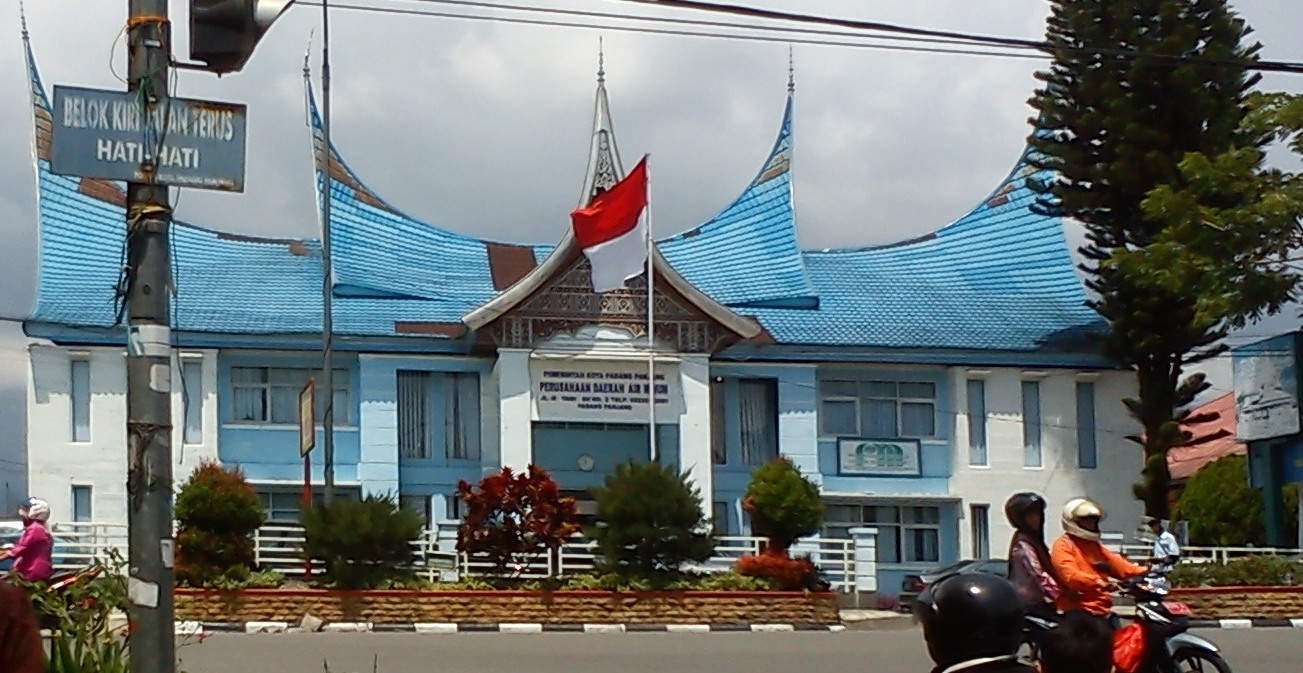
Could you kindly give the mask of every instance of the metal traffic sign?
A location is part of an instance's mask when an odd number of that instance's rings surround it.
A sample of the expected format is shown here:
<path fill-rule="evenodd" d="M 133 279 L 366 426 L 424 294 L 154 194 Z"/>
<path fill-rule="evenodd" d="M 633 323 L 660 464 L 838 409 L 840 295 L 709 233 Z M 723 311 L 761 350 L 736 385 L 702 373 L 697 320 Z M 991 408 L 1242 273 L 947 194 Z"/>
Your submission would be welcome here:
<path fill-rule="evenodd" d="M 51 161 L 51 172 L 64 175 L 235 192 L 243 192 L 246 154 L 246 105 L 176 98 L 164 99 L 146 114 L 139 94 L 55 85 Z"/>

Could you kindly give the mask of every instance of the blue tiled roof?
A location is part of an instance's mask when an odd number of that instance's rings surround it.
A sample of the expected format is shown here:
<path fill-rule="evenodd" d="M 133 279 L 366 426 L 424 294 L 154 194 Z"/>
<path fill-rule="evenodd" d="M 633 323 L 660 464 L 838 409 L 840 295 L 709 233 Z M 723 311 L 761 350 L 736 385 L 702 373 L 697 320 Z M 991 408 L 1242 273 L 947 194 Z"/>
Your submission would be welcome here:
<path fill-rule="evenodd" d="M 765 309 L 741 311 L 759 319 L 779 343 L 817 345 L 856 345 L 908 348 L 936 348 L 1019 351 L 1080 345 L 1085 331 L 1102 327 L 1098 316 L 1086 306 L 1083 288 L 1070 255 L 1060 219 L 1034 214 L 1030 209 L 1035 196 L 1026 183 L 1035 171 L 1021 162 L 1004 183 L 973 211 L 935 233 L 900 244 L 870 248 L 808 251 L 804 256 L 822 303 L 815 311 Z"/>
<path fill-rule="evenodd" d="M 790 175 L 791 101 L 789 97 L 780 134 L 762 171 L 737 201 L 710 222 L 659 243 L 662 253 L 680 274 L 717 301 L 758 319 L 779 344 L 869 348 L 916 348 L 1018 351 L 1055 349 L 1053 341 L 1098 324 L 1076 276 L 1059 220 L 1031 213 L 1026 169 L 1020 167 L 981 207 L 934 234 L 891 247 L 801 252 L 797 247 Z M 462 316 L 497 294 L 520 268 L 541 262 L 556 246 L 497 244 L 449 232 L 406 216 L 376 196 L 335 156 L 332 191 L 336 331 L 341 334 L 369 337 L 408 336 L 396 326 L 401 322 L 459 325 Z M 312 239 L 264 239 L 223 233 L 177 222 L 174 231 L 177 330 L 219 334 L 320 334 L 322 276 L 320 243 Z M 51 174 L 48 159 L 50 107 L 33 63 L 29 61 L 37 138 L 41 260 L 37 300 L 30 322 L 72 327 L 110 327 L 116 319 L 115 290 L 121 269 L 124 214 L 119 186 Z"/>
<path fill-rule="evenodd" d="M 736 201 L 710 221 L 691 230 L 659 242 L 661 252 L 677 271 L 695 286 L 720 303 L 733 307 L 764 306 L 814 307 L 819 303 L 797 242 L 791 177 L 792 99 L 789 95 L 778 137 L 768 159 L 757 177 Z"/>

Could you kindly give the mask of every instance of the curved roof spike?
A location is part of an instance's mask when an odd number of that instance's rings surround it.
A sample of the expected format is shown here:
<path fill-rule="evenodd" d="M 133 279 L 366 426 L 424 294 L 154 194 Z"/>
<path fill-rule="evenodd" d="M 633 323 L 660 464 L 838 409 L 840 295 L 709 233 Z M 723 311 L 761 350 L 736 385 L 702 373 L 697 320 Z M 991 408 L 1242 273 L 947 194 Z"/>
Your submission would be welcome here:
<path fill-rule="evenodd" d="M 604 52 L 599 40 L 599 64 L 592 137 L 591 137 L 588 164 L 578 203 L 579 207 L 586 206 L 599 189 L 604 190 L 619 182 L 624 176 L 624 169 L 617 146 L 608 97 L 605 85 Z"/>

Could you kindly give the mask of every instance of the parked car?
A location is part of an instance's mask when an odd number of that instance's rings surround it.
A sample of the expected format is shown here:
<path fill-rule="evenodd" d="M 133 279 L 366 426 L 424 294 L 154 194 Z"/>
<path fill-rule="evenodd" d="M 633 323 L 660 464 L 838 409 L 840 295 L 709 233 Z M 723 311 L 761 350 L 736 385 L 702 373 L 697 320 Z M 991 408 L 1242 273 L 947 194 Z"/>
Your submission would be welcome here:
<path fill-rule="evenodd" d="M 907 575 L 903 578 L 899 600 L 900 610 L 910 611 L 914 601 L 927 586 L 941 577 L 947 575 L 979 572 L 993 574 L 1007 579 L 1009 575 L 1009 565 L 1007 559 L 967 559 L 951 564 L 930 569 L 918 574 Z"/>

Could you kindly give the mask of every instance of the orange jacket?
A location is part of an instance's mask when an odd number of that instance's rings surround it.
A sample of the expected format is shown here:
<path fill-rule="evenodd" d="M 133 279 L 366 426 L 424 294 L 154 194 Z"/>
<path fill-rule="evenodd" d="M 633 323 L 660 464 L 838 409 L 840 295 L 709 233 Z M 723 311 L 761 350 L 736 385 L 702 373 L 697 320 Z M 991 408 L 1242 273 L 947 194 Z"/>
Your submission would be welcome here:
<path fill-rule="evenodd" d="M 1109 577 L 1128 578 L 1143 574 L 1146 568 L 1133 563 L 1095 541 L 1082 540 L 1065 534 L 1054 543 L 1051 552 L 1051 561 L 1063 585 L 1064 591 L 1056 601 L 1056 608 L 1062 611 L 1081 609 L 1096 615 L 1107 615 L 1111 612 L 1112 602 L 1109 586 Z M 1102 573 L 1093 566 L 1100 562 L 1107 563 L 1110 573 Z"/>

